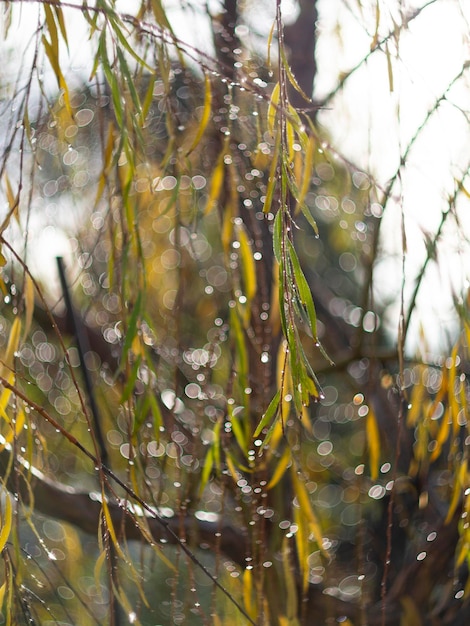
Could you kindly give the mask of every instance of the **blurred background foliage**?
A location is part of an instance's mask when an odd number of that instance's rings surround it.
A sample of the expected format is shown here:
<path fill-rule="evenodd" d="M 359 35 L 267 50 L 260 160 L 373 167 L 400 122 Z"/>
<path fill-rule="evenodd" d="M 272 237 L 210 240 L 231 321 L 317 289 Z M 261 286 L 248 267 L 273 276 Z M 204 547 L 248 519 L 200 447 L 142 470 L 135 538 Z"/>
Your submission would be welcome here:
<path fill-rule="evenodd" d="M 379 624 L 465 624 L 468 619 L 468 345 L 468 188 L 468 114 L 460 94 L 468 94 L 468 14 L 460 2 L 395 3 L 359 2 L 163 3 L 153 0 L 132 4 L 102 0 L 80 7 L 58 2 L 1 2 L 4 64 L 0 71 L 2 309 L 0 314 L 2 519 L 1 623 L 14 624 Z M 449 19 L 461 19 L 461 45 L 441 86 L 415 79 L 420 29 L 436 25 L 443 4 Z M 445 164 L 422 180 L 430 147 Z M 61 283 L 53 251 L 63 257 Z M 451 137 L 438 145 L 444 122 Z M 414 100 L 408 82 L 427 98 Z"/>

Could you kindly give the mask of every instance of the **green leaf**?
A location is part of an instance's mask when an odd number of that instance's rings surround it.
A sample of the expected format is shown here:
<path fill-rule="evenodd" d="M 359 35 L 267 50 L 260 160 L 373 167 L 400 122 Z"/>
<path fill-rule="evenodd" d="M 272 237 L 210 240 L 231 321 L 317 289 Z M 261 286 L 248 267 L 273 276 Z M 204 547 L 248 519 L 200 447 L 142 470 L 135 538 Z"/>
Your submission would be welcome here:
<path fill-rule="evenodd" d="M 269 213 L 271 209 L 273 199 L 278 180 L 277 172 L 281 141 L 281 137 L 279 133 L 276 138 L 271 164 L 268 176 L 268 183 L 266 188 L 266 192 L 263 207 L 263 213 Z"/>
<path fill-rule="evenodd" d="M 199 496 L 201 496 L 207 484 L 213 467 L 214 461 L 214 449 L 211 445 L 207 453 L 205 458 L 204 463 L 201 474 L 200 482 L 199 487 Z"/>
<path fill-rule="evenodd" d="M 304 274 L 300 266 L 299 260 L 293 244 L 288 239 L 288 250 L 290 262 L 291 262 L 299 298 L 307 314 L 307 320 L 311 330 L 314 339 L 316 340 L 317 336 L 317 321 L 316 312 L 311 291 Z"/>
<path fill-rule="evenodd" d="M 120 401 L 121 404 L 125 403 L 129 399 L 133 392 L 139 371 L 140 366 L 142 361 L 142 355 L 138 355 L 132 367 L 130 375 L 126 383 L 121 396 Z"/>
<path fill-rule="evenodd" d="M 282 241 L 283 237 L 282 228 L 282 209 L 279 209 L 276 214 L 274 221 L 273 238 L 273 248 L 275 257 L 278 263 L 281 264 L 282 258 Z M 284 301 L 281 299 L 280 303 Z"/>
<path fill-rule="evenodd" d="M 267 408 L 253 434 L 253 437 L 257 437 L 261 432 L 272 420 L 278 411 L 282 391 L 278 390 Z"/>
<path fill-rule="evenodd" d="M 125 340 L 123 345 L 122 352 L 120 368 L 121 369 L 125 363 L 130 349 L 133 341 L 137 333 L 138 329 L 138 322 L 140 315 L 142 303 L 142 294 L 139 292 L 132 311 L 129 321 L 126 334 Z"/>
<path fill-rule="evenodd" d="M 246 434 L 245 434 L 242 422 L 234 413 L 234 406 L 229 404 L 228 409 L 228 414 L 232 428 L 232 431 L 239 446 L 242 451 L 246 455 L 248 451 L 248 447 Z"/>

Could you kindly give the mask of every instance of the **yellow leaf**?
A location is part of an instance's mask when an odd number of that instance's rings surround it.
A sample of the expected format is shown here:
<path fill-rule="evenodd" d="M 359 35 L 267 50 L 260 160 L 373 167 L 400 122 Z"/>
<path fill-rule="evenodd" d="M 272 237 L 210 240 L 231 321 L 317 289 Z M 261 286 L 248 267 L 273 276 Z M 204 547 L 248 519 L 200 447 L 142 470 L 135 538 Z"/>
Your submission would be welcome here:
<path fill-rule="evenodd" d="M 21 321 L 19 317 L 15 317 L 11 329 L 7 347 L 3 361 L 7 369 L 12 369 L 13 365 L 14 355 L 18 349 L 20 337 L 21 325 Z M 0 366 L 0 372 L 4 369 Z"/>
<path fill-rule="evenodd" d="M 328 552 L 323 546 L 323 537 L 320 525 L 316 516 L 311 506 L 309 495 L 303 482 L 299 477 L 294 466 L 292 466 L 291 474 L 293 481 L 294 491 L 298 501 L 301 513 L 305 516 L 308 521 L 311 532 L 321 551 L 328 557 Z"/>
<path fill-rule="evenodd" d="M 58 49 L 56 50 L 53 43 L 49 42 L 43 34 L 42 38 L 42 42 L 47 56 L 56 76 L 59 88 L 62 92 L 64 103 L 67 111 L 71 118 L 73 115 L 68 87 L 61 69 L 58 57 Z"/>
<path fill-rule="evenodd" d="M 308 521 L 302 514 L 299 508 L 294 507 L 294 522 L 297 527 L 297 531 L 295 534 L 295 540 L 298 558 L 298 562 L 303 585 L 303 591 L 306 592 L 308 588 L 309 574 L 308 557 L 311 551 L 309 544 L 309 533 Z"/>
<path fill-rule="evenodd" d="M 422 622 L 421 618 L 420 613 L 416 605 L 414 600 L 409 596 L 401 596 L 400 602 L 403 608 L 402 616 L 400 622 L 400 626 L 422 626 Z"/>
<path fill-rule="evenodd" d="M 235 466 L 233 459 L 231 455 L 227 453 L 226 458 L 226 460 L 227 466 L 231 476 L 234 481 L 234 483 L 237 483 L 239 479 L 240 478 Z"/>
<path fill-rule="evenodd" d="M 453 426 L 453 433 L 456 437 L 460 429 L 459 418 L 458 419 L 460 408 L 456 392 L 457 367 L 458 357 L 458 351 L 459 345 L 457 341 L 451 353 L 451 365 L 449 369 L 449 381 L 448 390 L 449 404 L 451 408 L 451 414 Z"/>
<path fill-rule="evenodd" d="M 447 515 L 445 520 L 445 524 L 448 524 L 452 518 L 455 511 L 460 500 L 467 476 L 467 460 L 464 460 L 461 465 L 456 475 L 452 496 Z"/>
<path fill-rule="evenodd" d="M 0 404 L 0 414 L 11 427 L 9 431 L 3 439 L 0 444 L 0 451 L 4 449 L 6 445 L 11 444 L 15 436 L 18 436 L 23 429 L 25 422 L 25 414 L 23 408 L 20 408 L 17 412 L 16 418 L 14 424 L 14 430 L 12 421 L 5 412 L 4 408 Z M 2 395 L 2 402 L 4 393 L 5 395 L 5 390 Z"/>
<path fill-rule="evenodd" d="M 275 469 L 271 478 L 267 486 L 268 491 L 271 489 L 280 481 L 288 467 L 291 462 L 291 453 L 290 448 L 286 447 L 281 457 L 277 462 Z"/>
<path fill-rule="evenodd" d="M 276 116 L 279 104 L 280 92 L 280 83 L 278 82 L 275 86 L 272 92 L 268 109 L 267 120 L 268 125 L 268 129 L 271 135 L 274 135 L 274 129 Z"/>
<path fill-rule="evenodd" d="M 189 149 L 186 154 L 187 157 L 196 147 L 199 143 L 205 131 L 211 115 L 212 105 L 212 97 L 211 82 L 209 76 L 205 73 L 205 95 L 204 102 L 203 111 L 200 123 L 195 137 Z"/>
<path fill-rule="evenodd" d="M 117 538 L 114 527 L 111 517 L 109 509 L 105 496 L 102 493 L 102 508 L 104 515 L 106 523 L 106 529 L 110 536 L 115 549 L 117 554 L 123 561 L 127 562 L 127 558 L 123 552 Z"/>
<path fill-rule="evenodd" d="M 106 559 L 107 554 L 106 550 L 103 550 L 100 555 L 96 561 L 94 568 L 94 580 L 96 589 L 99 590 L 101 589 L 100 579 L 101 577 L 101 572 Z"/>
<path fill-rule="evenodd" d="M 441 418 L 440 423 L 440 428 L 438 434 L 436 438 L 436 444 L 433 450 L 430 458 L 430 462 L 434 461 L 440 456 L 442 449 L 443 444 L 447 441 L 449 435 L 450 429 L 450 425 L 452 421 L 452 417 L 451 417 L 449 408 L 448 406 Z"/>
<path fill-rule="evenodd" d="M 371 407 L 369 405 L 369 410 L 366 419 L 366 430 L 371 476 L 372 480 L 376 480 L 378 478 L 380 455 L 380 436 L 375 415 Z"/>
<path fill-rule="evenodd" d="M 2 552 L 8 540 L 10 533 L 12 525 L 12 506 L 10 498 L 7 496 L 4 501 L 5 501 L 5 508 L 4 519 L 2 519 L 2 522 L 0 534 L 0 553 Z"/>
<path fill-rule="evenodd" d="M 312 166 L 313 168 L 313 157 L 315 149 L 315 138 L 312 136 L 310 136 L 308 141 L 307 148 L 305 152 L 305 158 L 303 171 L 302 178 L 301 182 L 299 186 L 299 193 L 297 199 L 297 207 L 303 204 L 308 191 L 310 189 Z"/>
<path fill-rule="evenodd" d="M 276 20 L 274 20 L 271 27 L 268 37 L 267 42 L 267 66 L 268 70 L 271 70 L 271 46 L 274 33 L 274 31 L 276 24 Z"/>
<path fill-rule="evenodd" d="M 223 181 L 224 181 L 225 165 L 224 161 L 225 151 L 225 146 L 218 158 L 213 171 L 210 185 L 209 192 L 204 214 L 208 214 L 216 205 L 218 199 L 219 199 Z"/>
<path fill-rule="evenodd" d="M 251 616 L 253 620 L 256 620 L 255 608 L 253 602 L 253 579 L 252 574 L 253 570 L 250 568 L 246 568 L 243 575 L 243 599 L 246 612 Z"/>
<path fill-rule="evenodd" d="M 287 617 L 289 621 L 289 624 L 293 624 L 293 620 L 295 620 L 298 613 L 298 606 L 297 587 L 295 579 L 293 564 L 290 558 L 290 550 L 288 541 L 285 537 L 283 544 L 282 555 L 282 560 L 284 580 L 286 588 L 286 596 Z M 301 560 L 305 562 L 305 558 Z"/>
<path fill-rule="evenodd" d="M 251 245 L 244 227 L 242 224 L 237 224 L 236 229 L 240 245 L 240 258 L 242 262 L 242 272 L 246 298 L 247 298 L 247 307 L 249 310 L 249 306 L 256 294 L 257 287 L 256 268 Z"/>
<path fill-rule="evenodd" d="M 25 315 L 25 325 L 23 331 L 23 341 L 26 337 L 31 327 L 33 317 L 34 309 L 34 284 L 30 274 L 25 274 L 24 291 Z"/>

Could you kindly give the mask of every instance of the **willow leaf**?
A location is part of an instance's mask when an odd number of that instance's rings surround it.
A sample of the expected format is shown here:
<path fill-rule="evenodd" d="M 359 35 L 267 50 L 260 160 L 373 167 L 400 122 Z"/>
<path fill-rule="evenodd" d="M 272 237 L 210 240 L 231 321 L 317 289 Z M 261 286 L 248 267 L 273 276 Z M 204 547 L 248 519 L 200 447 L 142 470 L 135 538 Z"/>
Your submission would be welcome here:
<path fill-rule="evenodd" d="M 10 535 L 12 524 L 13 517 L 12 510 L 12 505 L 10 497 L 7 495 L 4 499 L 4 504 L 5 508 L 3 518 L 1 521 L 0 542 L 0 552 L 2 552 L 5 547 Z"/>
<path fill-rule="evenodd" d="M 280 49 L 280 54 L 282 62 L 283 68 L 285 69 L 287 77 L 289 81 L 296 91 L 301 94 L 301 95 L 308 103 L 312 103 L 311 97 L 307 96 L 300 86 L 296 78 L 292 72 L 292 70 L 285 53 L 285 50 L 282 46 Z"/>
<path fill-rule="evenodd" d="M 218 157 L 213 171 L 209 188 L 209 192 L 204 212 L 206 215 L 211 212 L 214 207 L 215 207 L 220 196 L 223 184 L 225 172 L 225 165 L 224 161 L 225 153 L 225 147 L 221 152 Z"/>
<path fill-rule="evenodd" d="M 369 454 L 369 459 L 371 478 L 373 481 L 377 480 L 379 472 L 380 452 L 380 436 L 376 417 L 371 406 L 369 409 L 366 419 L 366 428 L 367 442 Z"/>
<path fill-rule="evenodd" d="M 303 272 L 300 266 L 299 260 L 293 244 L 288 239 L 288 244 L 289 258 L 292 265 L 293 272 L 299 298 L 307 314 L 307 320 L 311 330 L 314 339 L 316 340 L 317 336 L 317 319 L 316 312 L 310 288 Z"/>
<path fill-rule="evenodd" d="M 256 268 L 251 245 L 245 229 L 243 225 L 241 224 L 236 226 L 240 247 L 240 259 L 242 262 L 242 273 L 245 290 L 245 294 L 247 298 L 247 306 L 248 308 L 256 293 L 257 287 Z"/>
<path fill-rule="evenodd" d="M 300 479 L 294 466 L 292 466 L 291 473 L 295 495 L 296 495 L 300 510 L 303 516 L 307 519 L 314 538 L 323 554 L 328 557 L 328 553 L 323 546 L 323 536 L 320 525 L 311 505 L 309 496 L 304 482 Z"/>
<path fill-rule="evenodd" d="M 196 135 L 189 149 L 186 153 L 186 157 L 196 148 L 200 141 L 206 129 L 211 116 L 212 108 L 212 90 L 210 76 L 206 73 L 204 78 L 205 92 L 204 102 L 202 115 Z"/>
<path fill-rule="evenodd" d="M 284 475 L 289 466 L 292 461 L 291 451 L 289 447 L 286 447 L 281 457 L 277 462 L 273 473 L 267 485 L 267 490 L 269 490 L 276 486 L 281 479 Z"/>
<path fill-rule="evenodd" d="M 280 91 L 280 83 L 278 82 L 273 89 L 270 100 L 268 109 L 267 118 L 268 129 L 271 135 L 275 136 L 274 135 L 275 122 L 278 108 L 279 107 Z"/>
<path fill-rule="evenodd" d="M 278 390 L 272 399 L 255 430 L 253 437 L 257 437 L 261 433 L 264 428 L 268 426 L 275 416 L 278 411 L 282 391 Z"/>

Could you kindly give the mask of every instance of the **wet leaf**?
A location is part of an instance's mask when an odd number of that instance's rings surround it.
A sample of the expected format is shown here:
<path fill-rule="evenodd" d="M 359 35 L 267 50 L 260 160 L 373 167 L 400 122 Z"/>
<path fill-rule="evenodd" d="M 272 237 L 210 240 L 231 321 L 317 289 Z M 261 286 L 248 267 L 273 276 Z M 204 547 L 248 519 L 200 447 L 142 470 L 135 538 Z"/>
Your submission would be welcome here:
<path fill-rule="evenodd" d="M 280 83 L 278 82 L 273 89 L 270 100 L 267 116 L 268 129 L 271 135 L 274 136 L 275 123 L 278 109 L 279 105 L 280 93 Z"/>
<path fill-rule="evenodd" d="M 272 399 L 268 407 L 262 417 L 253 435 L 254 438 L 260 435 L 263 429 L 269 425 L 277 413 L 279 406 L 281 394 L 281 390 L 278 390 Z"/>
<path fill-rule="evenodd" d="M 235 227 L 240 244 L 240 256 L 245 293 L 247 300 L 247 304 L 246 306 L 249 314 L 251 302 L 256 295 L 257 285 L 256 267 L 252 251 L 252 246 L 249 240 L 245 229 L 243 225 L 238 224 Z"/>

